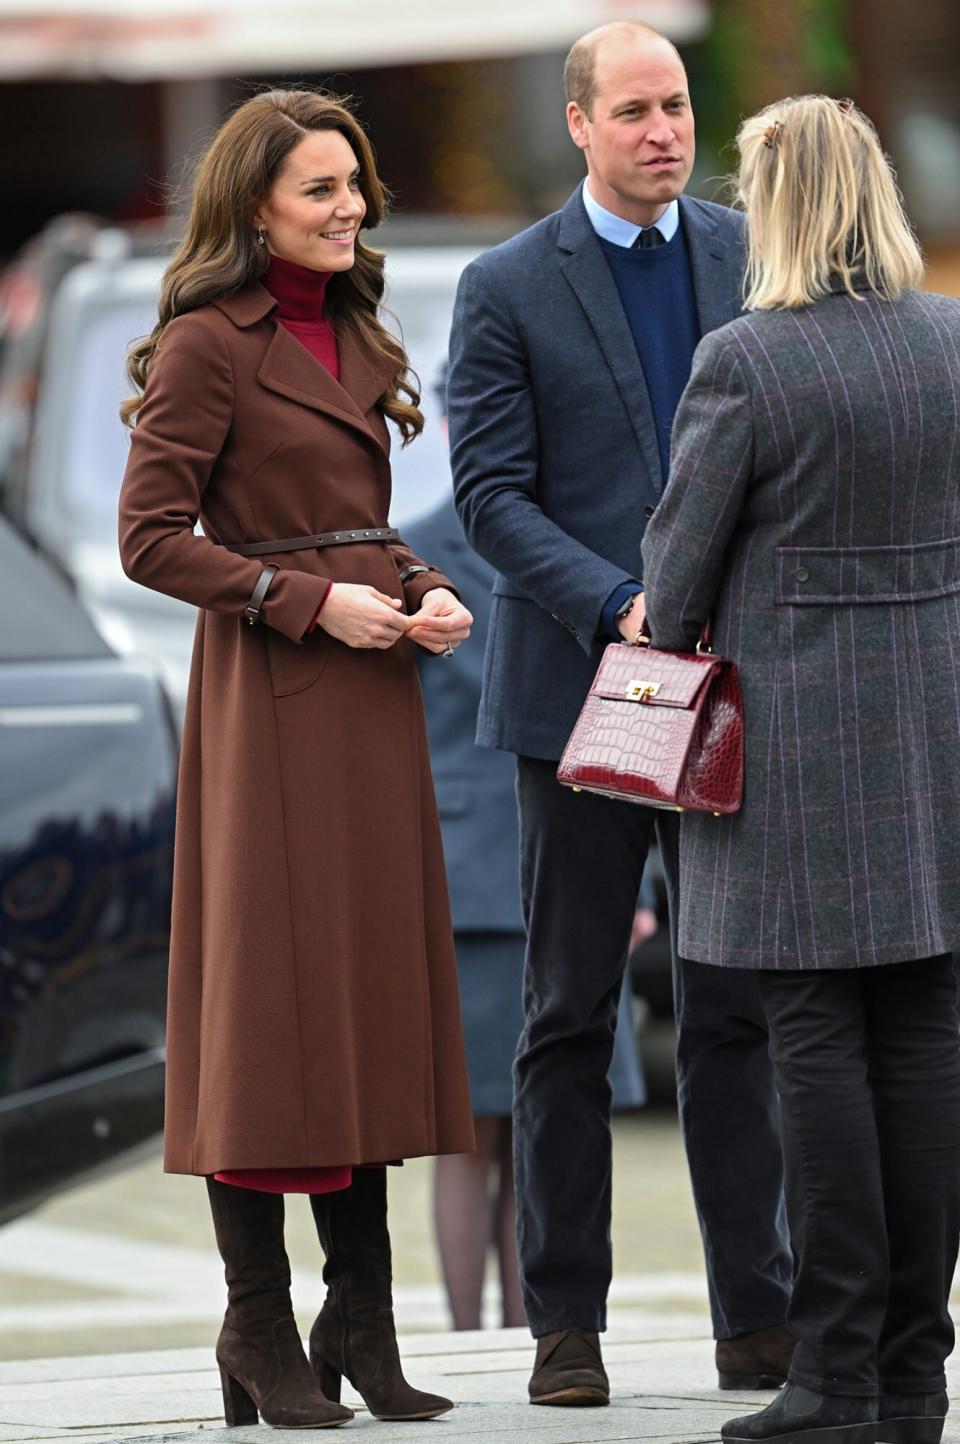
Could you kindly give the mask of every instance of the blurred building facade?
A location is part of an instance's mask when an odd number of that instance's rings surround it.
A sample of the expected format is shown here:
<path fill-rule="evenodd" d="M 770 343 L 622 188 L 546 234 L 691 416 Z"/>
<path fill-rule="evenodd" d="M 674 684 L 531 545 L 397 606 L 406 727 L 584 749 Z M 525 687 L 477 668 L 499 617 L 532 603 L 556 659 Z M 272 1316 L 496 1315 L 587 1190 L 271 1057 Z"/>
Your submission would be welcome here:
<path fill-rule="evenodd" d="M 98 0 L 48 0 L 41 13 L 22 0 L 0 0 L 0 124 L 7 141 L 0 159 L 0 182 L 11 202 L 0 240 L 0 253 L 9 254 L 54 214 L 79 208 L 123 220 L 158 218 L 175 209 L 191 162 L 226 109 L 265 83 L 323 84 L 354 97 L 378 150 L 380 166 L 402 212 L 537 217 L 561 204 L 581 173 L 581 161 L 567 139 L 563 117 L 562 58 L 570 41 L 591 24 L 626 16 L 647 20 L 672 34 L 687 61 L 698 116 L 699 154 L 693 189 L 712 197 L 733 161 L 729 143 L 741 116 L 784 94 L 815 90 L 852 96 L 874 117 L 897 166 L 910 211 L 936 267 L 960 263 L 960 10 L 955 0 L 641 0 L 493 0 L 482 8 L 463 0 L 424 0 L 395 8 L 383 0 L 355 0 L 348 13 L 326 0 L 302 8 L 210 0 L 190 8 L 176 0 Z"/>

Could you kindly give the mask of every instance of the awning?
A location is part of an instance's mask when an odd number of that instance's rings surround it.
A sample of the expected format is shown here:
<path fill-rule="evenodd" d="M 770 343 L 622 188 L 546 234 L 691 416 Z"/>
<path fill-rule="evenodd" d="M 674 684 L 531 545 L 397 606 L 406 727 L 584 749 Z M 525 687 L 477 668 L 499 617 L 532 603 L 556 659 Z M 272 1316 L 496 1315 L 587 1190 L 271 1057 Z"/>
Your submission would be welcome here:
<path fill-rule="evenodd" d="M 710 5 L 703 0 L 509 0 L 335 0 L 205 0 L 191 5 L 182 0 L 64 0 L 39 8 L 22 0 L 0 0 L 0 80 L 38 77 L 115 78 L 129 81 L 263 73 L 294 68 L 300 71 L 541 53 L 564 49 L 581 33 L 613 19 L 640 19 L 680 42 L 697 39 L 707 28 Z"/>

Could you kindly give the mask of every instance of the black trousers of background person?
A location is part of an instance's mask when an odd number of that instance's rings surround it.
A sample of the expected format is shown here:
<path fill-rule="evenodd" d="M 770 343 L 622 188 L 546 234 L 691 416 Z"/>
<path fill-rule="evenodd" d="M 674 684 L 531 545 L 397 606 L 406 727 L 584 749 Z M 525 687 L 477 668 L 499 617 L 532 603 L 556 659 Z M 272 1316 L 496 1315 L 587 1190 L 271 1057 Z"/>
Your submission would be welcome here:
<path fill-rule="evenodd" d="M 525 1021 L 514 1068 L 514 1149 L 519 1258 L 525 1305 L 533 1336 L 565 1328 L 604 1330 L 611 1271 L 611 1091 L 607 1080 L 630 929 L 647 852 L 656 826 L 669 883 L 676 875 L 677 816 L 572 790 L 556 782 L 556 763 L 520 756 L 518 763 L 522 895 L 527 933 L 524 991 Z M 694 1195 L 704 1241 L 715 1333 L 723 1338 L 784 1322 L 793 1263 L 785 1231 L 778 1115 L 757 976 L 675 960 L 679 1103 Z M 634 1203 L 642 1218 L 643 1194 Z"/>
<path fill-rule="evenodd" d="M 949 954 L 917 962 L 842 970 L 760 972 L 780 1097 L 789 1218 L 798 1264 L 788 1322 L 798 1339 L 790 1378 L 826 1394 L 933 1393 L 945 1388 L 944 1361 L 953 1348 L 954 1332 L 947 1305 L 960 1238 L 960 1048 L 956 980 Z"/>

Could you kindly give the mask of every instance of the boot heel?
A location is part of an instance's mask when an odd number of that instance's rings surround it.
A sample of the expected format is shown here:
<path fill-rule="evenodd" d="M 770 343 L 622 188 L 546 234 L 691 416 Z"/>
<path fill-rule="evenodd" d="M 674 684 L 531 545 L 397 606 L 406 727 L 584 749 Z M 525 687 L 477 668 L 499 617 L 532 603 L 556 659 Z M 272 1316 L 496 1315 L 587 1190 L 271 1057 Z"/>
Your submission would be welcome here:
<path fill-rule="evenodd" d="M 879 1444 L 940 1444 L 945 1422 L 943 1417 L 907 1417 L 882 1421 L 878 1424 L 876 1437 Z"/>
<path fill-rule="evenodd" d="M 225 1421 L 228 1426 L 256 1425 L 259 1420 L 257 1407 L 247 1390 L 221 1366 L 220 1371 Z"/>
<path fill-rule="evenodd" d="M 329 1400 L 334 1403 L 340 1403 L 341 1397 L 341 1375 L 339 1371 L 316 1354 L 311 1354 L 310 1360 L 315 1376 L 318 1380 L 321 1392 Z"/>
<path fill-rule="evenodd" d="M 736 1373 L 721 1371 L 718 1374 L 718 1385 L 720 1390 L 742 1391 L 747 1390 L 775 1390 L 780 1388 L 785 1381 L 785 1377 L 781 1374 L 760 1372 L 752 1373 Z"/>

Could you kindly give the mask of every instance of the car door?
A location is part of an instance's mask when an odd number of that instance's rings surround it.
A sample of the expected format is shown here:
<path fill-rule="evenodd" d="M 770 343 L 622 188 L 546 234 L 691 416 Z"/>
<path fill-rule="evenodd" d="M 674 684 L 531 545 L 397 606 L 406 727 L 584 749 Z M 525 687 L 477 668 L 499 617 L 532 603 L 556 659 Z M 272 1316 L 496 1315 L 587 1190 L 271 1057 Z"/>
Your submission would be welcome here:
<path fill-rule="evenodd" d="M 169 926 L 176 743 L 169 708 L 152 670 L 115 657 L 79 606 L 69 586 L 9 528 L 0 523 L 0 901 L 0 1220 L 150 1139 L 161 1125 L 165 984 Z"/>

